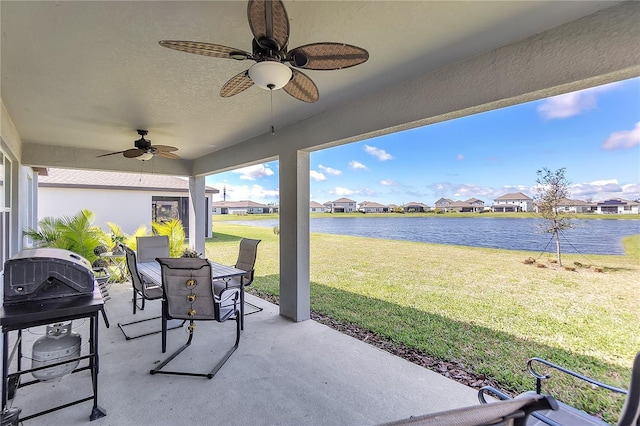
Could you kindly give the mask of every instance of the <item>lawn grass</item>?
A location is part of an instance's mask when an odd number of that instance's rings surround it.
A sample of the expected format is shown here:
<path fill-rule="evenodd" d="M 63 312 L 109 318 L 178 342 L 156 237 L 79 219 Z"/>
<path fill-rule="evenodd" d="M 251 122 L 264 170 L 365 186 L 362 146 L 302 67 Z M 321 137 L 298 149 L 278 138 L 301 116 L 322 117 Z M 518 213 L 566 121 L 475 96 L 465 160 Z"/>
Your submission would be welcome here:
<path fill-rule="evenodd" d="M 535 356 L 547 359 L 618 387 L 628 388 L 633 357 L 640 348 L 640 283 L 640 258 L 637 251 L 628 256 L 588 256 L 588 266 L 583 255 L 563 255 L 563 263 L 568 266 L 580 261 L 574 272 L 558 268 L 545 255 L 529 252 L 383 240 L 311 233 L 311 306 L 313 310 L 372 331 L 395 342 L 416 348 L 428 355 L 442 359 L 460 361 L 468 370 L 495 378 L 503 389 L 514 392 L 534 389 L 534 381 L 525 368 L 527 359 Z M 207 242 L 206 253 L 210 259 L 229 264 L 235 261 L 239 239 L 245 237 L 261 239 L 256 266 L 255 288 L 277 296 L 279 289 L 279 238 L 271 229 L 216 222 L 214 226 L 215 236 Z M 560 399 L 612 422 L 616 421 L 624 399 L 559 379 L 555 374 L 548 388 Z M 529 256 L 537 259 L 536 264 L 528 265 L 523 262 Z M 595 272 L 590 266 L 598 267 L 605 272 Z"/>
<path fill-rule="evenodd" d="M 640 235 L 634 235 L 623 238 L 623 245 L 626 255 L 634 257 L 640 261 Z"/>

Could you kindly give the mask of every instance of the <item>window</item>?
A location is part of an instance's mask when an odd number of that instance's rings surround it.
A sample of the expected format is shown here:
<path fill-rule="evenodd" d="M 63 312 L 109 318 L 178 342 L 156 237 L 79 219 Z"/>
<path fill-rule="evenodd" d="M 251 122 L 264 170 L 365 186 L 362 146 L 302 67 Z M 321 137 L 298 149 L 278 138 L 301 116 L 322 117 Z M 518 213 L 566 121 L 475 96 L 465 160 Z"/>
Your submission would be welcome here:
<path fill-rule="evenodd" d="M 12 186 L 11 177 L 12 167 L 9 159 L 0 149 L 0 273 L 3 269 L 5 260 L 10 257 L 11 243 L 11 192 Z"/>
<path fill-rule="evenodd" d="M 175 219 L 180 219 L 186 234 L 188 236 L 189 228 L 189 197 L 170 197 L 154 196 L 152 199 L 152 221 L 161 223 Z"/>

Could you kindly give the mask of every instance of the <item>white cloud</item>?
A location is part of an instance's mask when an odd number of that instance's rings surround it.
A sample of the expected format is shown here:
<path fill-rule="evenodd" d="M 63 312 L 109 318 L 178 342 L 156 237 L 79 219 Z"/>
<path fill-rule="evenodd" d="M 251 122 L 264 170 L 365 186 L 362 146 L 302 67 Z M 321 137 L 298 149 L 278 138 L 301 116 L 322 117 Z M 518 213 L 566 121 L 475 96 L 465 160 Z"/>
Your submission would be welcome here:
<path fill-rule="evenodd" d="M 562 119 L 581 114 L 597 107 L 596 94 L 611 90 L 624 83 L 622 81 L 595 87 L 552 97 L 545 100 L 537 107 L 539 114 L 545 119 Z"/>
<path fill-rule="evenodd" d="M 588 183 L 581 183 L 570 185 L 571 198 L 583 200 L 590 199 L 594 201 L 601 201 L 612 198 L 621 198 L 629 200 L 640 199 L 640 184 L 636 183 L 624 184 L 620 184 L 617 179 L 611 179 L 609 180 L 598 180 Z"/>
<path fill-rule="evenodd" d="M 464 156 L 463 154 L 459 154 L 456 156 L 456 160 L 460 161 L 463 160 L 464 160 Z"/>
<path fill-rule="evenodd" d="M 381 161 L 385 161 L 393 159 L 394 157 L 382 149 L 367 145 L 364 145 L 364 150 L 369 154 L 377 158 Z"/>
<path fill-rule="evenodd" d="M 237 173 L 241 175 L 239 179 L 246 180 L 255 180 L 256 178 L 260 178 L 273 175 L 274 173 L 272 169 L 267 166 L 263 164 L 254 165 L 234 170 L 233 169 L 233 173 Z"/>
<path fill-rule="evenodd" d="M 532 188 L 529 187 L 524 185 L 506 185 L 501 188 L 509 192 L 523 192 L 526 196 L 528 191 L 531 191 Z"/>
<path fill-rule="evenodd" d="M 596 99 L 595 94 L 591 91 L 582 91 L 578 92 L 573 92 L 548 98 L 543 103 L 539 105 L 537 109 L 540 115 L 545 119 L 562 119 L 581 114 L 596 107 Z"/>
<path fill-rule="evenodd" d="M 336 187 L 331 193 L 342 196 L 346 196 L 351 195 L 357 193 L 357 191 L 351 190 L 347 188 L 341 187 Z"/>
<path fill-rule="evenodd" d="M 387 186 L 397 186 L 398 184 L 397 182 L 391 179 L 385 179 L 378 182 L 382 185 Z"/>
<path fill-rule="evenodd" d="M 349 165 L 352 169 L 356 170 L 360 169 L 361 170 L 368 170 L 367 166 L 357 161 L 351 161 L 350 160 Z"/>
<path fill-rule="evenodd" d="M 634 129 L 625 131 L 621 131 L 612 133 L 602 145 L 601 148 L 605 150 L 627 149 L 632 147 L 636 145 L 640 145 L 640 122 L 637 122 Z"/>
<path fill-rule="evenodd" d="M 314 170 L 310 170 L 310 178 L 317 182 L 325 181 L 327 180 L 326 176 L 322 173 Z"/>
<path fill-rule="evenodd" d="M 223 188 L 226 188 L 226 201 L 232 201 L 251 200 L 257 202 L 265 203 L 272 202 L 277 202 L 279 198 L 279 189 L 267 189 L 262 186 L 257 184 L 251 185 L 232 185 L 222 182 L 208 182 L 207 185 L 219 189 L 220 193 L 214 195 L 214 201 L 223 201 Z"/>
<path fill-rule="evenodd" d="M 320 165 L 319 163 L 318 168 L 328 174 L 337 176 L 342 174 L 342 171 L 329 167 L 323 166 L 321 163 Z"/>
<path fill-rule="evenodd" d="M 470 198 L 477 198 L 485 201 L 486 205 L 492 205 L 494 199 L 509 192 L 516 192 L 514 191 L 505 191 L 504 188 L 497 188 L 480 186 L 469 184 L 454 184 L 447 182 L 439 182 L 428 186 L 436 198 L 429 202 L 433 202 L 442 197 L 463 201 Z"/>
<path fill-rule="evenodd" d="M 620 184 L 617 179 L 603 179 L 585 183 L 575 183 L 569 186 L 569 198 L 585 201 L 590 200 L 595 202 L 613 198 L 620 198 L 630 200 L 634 200 L 640 198 L 640 183 Z M 521 191 L 530 196 L 535 193 L 535 185 L 529 192 L 525 191 Z M 513 192 L 510 187 L 508 192 Z"/>
<path fill-rule="evenodd" d="M 623 198 L 630 200 L 639 200 L 640 198 L 640 184 L 636 183 L 631 183 L 633 184 L 628 184 L 622 185 L 622 194 L 624 194 L 620 197 Z"/>
<path fill-rule="evenodd" d="M 277 189 L 274 190 L 266 189 L 259 185 L 253 185 L 251 188 L 251 193 L 258 197 L 262 199 L 278 199 L 279 195 L 279 190 Z"/>

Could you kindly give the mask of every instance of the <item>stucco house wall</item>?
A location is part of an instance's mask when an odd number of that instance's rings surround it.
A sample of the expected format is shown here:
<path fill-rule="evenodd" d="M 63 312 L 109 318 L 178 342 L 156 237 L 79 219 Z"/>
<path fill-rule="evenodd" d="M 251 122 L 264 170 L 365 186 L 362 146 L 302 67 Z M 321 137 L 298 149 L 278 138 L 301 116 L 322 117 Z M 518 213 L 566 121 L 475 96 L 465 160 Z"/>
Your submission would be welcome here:
<path fill-rule="evenodd" d="M 331 212 L 341 212 L 348 213 L 356 211 L 356 201 L 346 198 L 341 198 L 331 202 Z"/>
<path fill-rule="evenodd" d="M 610 199 L 597 203 L 597 207 L 596 214 L 638 214 L 640 211 L 640 203 L 635 201 L 631 201 L 622 199 Z"/>
<path fill-rule="evenodd" d="M 494 200 L 494 205 L 492 209 L 494 211 L 513 211 L 515 208 L 515 211 L 529 212 L 533 210 L 533 199 L 521 193 L 512 193 L 510 194 L 506 194 Z"/>
<path fill-rule="evenodd" d="M 135 174 L 61 169 L 50 169 L 38 178 L 38 220 L 48 217 L 73 216 L 83 209 L 89 210 L 95 214 L 94 224 L 108 232 L 108 221 L 117 225 L 126 233 L 131 234 L 143 225 L 150 233 L 153 220 L 166 220 L 170 218 L 181 218 L 187 232 L 189 227 L 188 198 L 188 181 L 174 176 L 151 175 L 143 176 Z M 212 237 L 211 215 L 212 197 L 218 190 L 211 187 L 205 187 L 205 197 L 209 200 L 205 203 L 206 211 L 205 237 Z"/>
<path fill-rule="evenodd" d="M 104 190 L 76 188 L 72 189 L 63 188 L 39 187 L 39 198 L 38 221 L 47 216 L 57 217 L 74 215 L 82 209 L 87 209 L 95 213 L 95 225 L 100 226 L 103 230 L 108 231 L 107 221 L 119 225 L 124 233 L 131 234 L 143 224 L 151 231 L 152 213 L 152 196 L 168 196 L 183 197 L 187 194 L 176 192 L 172 192 L 112 190 Z"/>

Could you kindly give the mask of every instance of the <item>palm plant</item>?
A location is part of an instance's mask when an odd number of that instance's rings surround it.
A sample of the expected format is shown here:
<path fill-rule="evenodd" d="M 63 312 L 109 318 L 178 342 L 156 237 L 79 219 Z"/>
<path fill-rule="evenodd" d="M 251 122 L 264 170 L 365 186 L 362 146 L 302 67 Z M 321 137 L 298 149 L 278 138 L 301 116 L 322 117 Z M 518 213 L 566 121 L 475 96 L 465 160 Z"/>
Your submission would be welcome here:
<path fill-rule="evenodd" d="M 165 222 L 153 222 L 152 225 L 154 231 L 159 235 L 166 235 L 169 239 L 169 257 L 181 257 L 184 251 L 184 247 L 186 235 L 181 221 L 177 219 L 172 219 Z"/>
<path fill-rule="evenodd" d="M 84 209 L 73 216 L 64 216 L 60 218 L 47 217 L 38 222 L 38 229 L 28 228 L 22 233 L 31 239 L 35 247 L 49 247 L 65 249 L 77 253 L 91 262 L 95 261 L 98 257 L 94 252 L 94 248 L 99 245 L 104 244 L 108 239 L 106 235 L 100 227 L 93 225 L 95 217 L 94 213 L 88 210 Z"/>

